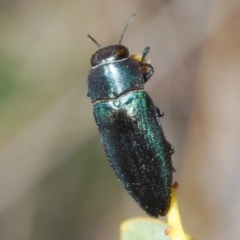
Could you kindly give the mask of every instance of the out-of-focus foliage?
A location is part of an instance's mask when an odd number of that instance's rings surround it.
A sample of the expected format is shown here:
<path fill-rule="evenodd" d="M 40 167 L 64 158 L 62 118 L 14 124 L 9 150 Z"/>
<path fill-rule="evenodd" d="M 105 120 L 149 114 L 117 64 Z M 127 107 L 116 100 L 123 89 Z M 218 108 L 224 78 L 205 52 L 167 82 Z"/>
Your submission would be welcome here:
<path fill-rule="evenodd" d="M 169 237 L 164 233 L 166 228 L 168 227 L 167 223 L 163 221 L 154 219 L 144 218 L 135 218 L 124 222 L 121 226 L 121 236 L 120 240 L 171 240 L 171 238 Z"/>

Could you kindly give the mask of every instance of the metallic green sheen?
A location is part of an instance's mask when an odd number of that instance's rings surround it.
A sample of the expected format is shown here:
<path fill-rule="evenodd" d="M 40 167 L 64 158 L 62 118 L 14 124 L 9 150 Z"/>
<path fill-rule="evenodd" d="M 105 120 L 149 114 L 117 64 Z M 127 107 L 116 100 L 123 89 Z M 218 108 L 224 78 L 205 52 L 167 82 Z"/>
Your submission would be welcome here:
<path fill-rule="evenodd" d="M 93 102 L 100 100 L 114 99 L 127 92 L 134 90 L 143 89 L 144 87 L 144 82 L 143 77 L 138 65 L 135 61 L 130 58 L 126 58 L 119 61 L 114 61 L 103 65 L 99 65 L 91 69 L 88 76 L 88 94 L 92 101 Z"/>
<path fill-rule="evenodd" d="M 172 150 L 170 144 L 166 141 L 155 105 L 147 93 L 141 90 L 135 90 L 126 93 L 115 99 L 109 99 L 105 101 L 99 101 L 94 104 L 94 116 L 101 135 L 101 140 L 103 144 L 109 161 L 119 180 L 128 192 L 149 215 L 156 217 L 166 214 L 169 208 L 171 195 L 172 177 L 173 169 L 171 159 Z"/>

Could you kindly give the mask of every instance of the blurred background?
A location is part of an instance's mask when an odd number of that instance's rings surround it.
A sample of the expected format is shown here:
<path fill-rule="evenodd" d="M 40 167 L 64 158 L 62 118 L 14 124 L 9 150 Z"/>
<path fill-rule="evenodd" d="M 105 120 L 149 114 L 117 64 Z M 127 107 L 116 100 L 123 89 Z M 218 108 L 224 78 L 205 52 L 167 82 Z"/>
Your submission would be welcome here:
<path fill-rule="evenodd" d="M 160 109 L 165 112 L 165 117 L 161 119 L 167 139 L 175 148 L 173 163 L 176 171 L 173 178 L 179 182 L 179 204 L 185 229 L 197 239 L 212 240 L 239 239 L 240 217 L 240 127 L 240 0 L 181 0 L 135 0 L 129 1 L 101 0 L 79 1 L 43 0 L 39 1 L 19 0 L 0 0 L 0 240 L 119 240 L 119 224 L 127 218 L 137 216 L 147 216 L 128 195 L 119 183 L 108 163 L 101 145 L 100 138 L 92 113 L 92 103 L 86 95 L 87 91 L 86 81 L 90 66 L 90 57 L 98 48 L 85 36 L 89 33 L 103 46 L 117 43 L 124 27 L 132 14 L 136 12 L 136 16 L 126 33 L 122 43 L 129 48 L 131 53 L 141 53 L 145 46 L 152 47 L 148 57 L 155 68 L 155 74 L 146 85 L 146 90 Z"/>

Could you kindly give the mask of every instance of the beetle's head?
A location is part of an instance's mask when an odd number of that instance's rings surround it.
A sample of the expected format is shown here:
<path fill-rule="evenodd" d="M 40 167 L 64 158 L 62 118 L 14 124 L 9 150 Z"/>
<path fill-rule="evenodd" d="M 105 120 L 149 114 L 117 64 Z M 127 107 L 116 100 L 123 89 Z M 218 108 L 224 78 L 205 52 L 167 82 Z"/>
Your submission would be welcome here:
<path fill-rule="evenodd" d="M 129 25 L 132 21 L 135 15 L 134 13 L 132 16 L 125 27 L 119 40 L 118 45 L 113 45 L 106 47 L 103 48 L 94 38 L 89 35 L 87 36 L 98 46 L 99 50 L 94 53 L 91 59 L 91 63 L 92 67 L 103 64 L 124 59 L 128 57 L 129 56 L 129 52 L 127 48 L 121 44 L 124 34 Z"/>
<path fill-rule="evenodd" d="M 101 48 L 92 55 L 91 62 L 92 67 L 103 64 L 124 59 L 128 57 L 129 57 L 129 51 L 125 46 L 121 45 L 112 45 L 107 47 Z"/>

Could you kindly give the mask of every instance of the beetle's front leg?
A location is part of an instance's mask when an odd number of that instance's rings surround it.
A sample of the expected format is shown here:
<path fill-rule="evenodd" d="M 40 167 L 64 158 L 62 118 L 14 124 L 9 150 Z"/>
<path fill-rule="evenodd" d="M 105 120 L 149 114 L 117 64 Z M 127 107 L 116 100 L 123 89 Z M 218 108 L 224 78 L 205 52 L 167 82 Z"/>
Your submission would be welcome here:
<path fill-rule="evenodd" d="M 154 68 L 152 67 L 153 66 L 147 63 L 140 62 L 139 64 L 142 69 L 143 76 L 144 82 L 145 83 L 149 80 L 154 73 Z"/>
<path fill-rule="evenodd" d="M 154 72 L 154 68 L 149 63 L 145 62 L 145 58 L 148 53 L 149 53 L 150 49 L 150 47 L 145 47 L 143 51 L 141 59 L 139 63 L 139 64 L 142 69 L 144 81 L 146 83 L 148 79 L 152 76 Z"/>

